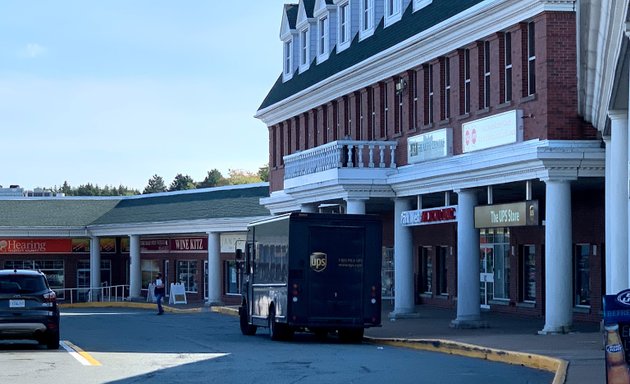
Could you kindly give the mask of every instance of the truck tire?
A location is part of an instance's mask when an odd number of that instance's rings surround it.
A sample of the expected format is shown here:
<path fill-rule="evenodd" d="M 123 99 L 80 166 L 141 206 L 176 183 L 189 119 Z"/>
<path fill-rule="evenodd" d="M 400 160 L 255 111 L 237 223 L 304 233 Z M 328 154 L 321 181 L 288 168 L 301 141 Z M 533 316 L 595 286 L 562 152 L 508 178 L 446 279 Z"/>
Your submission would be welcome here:
<path fill-rule="evenodd" d="M 247 336 L 251 336 L 255 334 L 257 330 L 256 326 L 248 323 L 248 318 L 247 309 L 246 305 L 242 305 L 244 306 L 239 307 L 239 313 L 240 327 L 242 334 Z"/>
<path fill-rule="evenodd" d="M 344 329 L 339 329 L 338 332 L 339 340 L 345 343 L 361 343 L 363 339 L 364 332 L 364 328 L 346 328 Z"/>
<path fill-rule="evenodd" d="M 269 310 L 269 325 L 268 329 L 270 338 L 275 341 L 280 340 L 289 340 L 293 337 L 294 330 L 286 324 L 276 322 L 275 311 L 275 307 L 271 306 Z"/>

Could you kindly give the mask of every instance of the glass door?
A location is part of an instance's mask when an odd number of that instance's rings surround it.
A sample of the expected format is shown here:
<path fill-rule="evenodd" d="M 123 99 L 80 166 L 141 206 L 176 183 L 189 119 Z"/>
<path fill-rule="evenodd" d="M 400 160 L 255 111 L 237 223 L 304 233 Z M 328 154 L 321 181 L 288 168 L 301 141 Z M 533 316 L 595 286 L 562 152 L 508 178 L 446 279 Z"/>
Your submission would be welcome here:
<path fill-rule="evenodd" d="M 489 302 L 493 299 L 494 291 L 494 247 L 491 246 L 485 245 L 481 245 L 480 256 L 480 284 L 481 308 L 488 309 L 490 308 Z"/>

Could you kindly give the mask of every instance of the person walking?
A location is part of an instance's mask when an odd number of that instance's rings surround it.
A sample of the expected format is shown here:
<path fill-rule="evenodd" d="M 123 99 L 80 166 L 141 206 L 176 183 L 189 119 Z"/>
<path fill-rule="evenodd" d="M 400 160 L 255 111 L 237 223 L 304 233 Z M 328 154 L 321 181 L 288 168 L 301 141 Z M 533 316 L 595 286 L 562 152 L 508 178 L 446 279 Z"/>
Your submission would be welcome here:
<path fill-rule="evenodd" d="M 162 300 L 165 294 L 165 284 L 163 280 L 161 272 L 156 275 L 154 295 L 156 299 L 157 307 L 158 311 L 157 315 L 162 315 L 164 312 L 162 306 Z"/>

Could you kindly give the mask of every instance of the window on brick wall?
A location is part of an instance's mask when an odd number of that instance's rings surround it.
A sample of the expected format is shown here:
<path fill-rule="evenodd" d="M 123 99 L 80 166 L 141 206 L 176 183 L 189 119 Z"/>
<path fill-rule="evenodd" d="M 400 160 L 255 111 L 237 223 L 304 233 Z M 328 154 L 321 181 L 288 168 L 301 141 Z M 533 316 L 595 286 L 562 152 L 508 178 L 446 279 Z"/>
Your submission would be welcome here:
<path fill-rule="evenodd" d="M 388 130 L 389 110 L 388 101 L 389 103 L 388 91 L 387 87 L 388 89 L 387 83 L 383 83 L 382 89 L 382 93 L 383 97 L 382 96 L 383 104 L 383 114 L 382 125 L 381 123 L 382 128 L 381 137 L 386 137 L 387 135 Z"/>
<path fill-rule="evenodd" d="M 471 95 L 470 58 L 470 50 L 466 49 L 463 54 L 464 66 L 464 90 L 463 94 L 464 100 L 464 113 L 466 114 L 470 113 L 470 109 L 471 103 L 470 101 Z"/>
<path fill-rule="evenodd" d="M 490 42 L 485 40 L 483 48 L 483 66 L 484 70 L 483 93 L 483 108 L 490 108 L 490 83 L 491 79 L 490 62 Z"/>
<path fill-rule="evenodd" d="M 451 87 L 450 64 L 450 58 L 446 57 L 443 61 L 444 81 L 444 93 L 443 98 L 444 96 L 442 111 L 443 109 L 443 118 L 446 119 L 450 118 L 450 111 L 451 99 L 450 101 L 451 93 Z"/>
<path fill-rule="evenodd" d="M 535 26 L 534 22 L 529 22 L 527 28 L 527 42 L 528 64 L 527 68 L 528 76 L 527 75 L 528 83 L 528 95 L 532 95 L 536 93 L 536 71 L 535 67 L 536 63 L 535 42 Z"/>
<path fill-rule="evenodd" d="M 504 35 L 504 92 L 504 102 L 510 102 L 512 99 L 512 70 L 511 33 L 507 31 Z"/>
<path fill-rule="evenodd" d="M 425 67 L 425 81 L 427 82 L 425 86 L 426 91 L 425 108 L 426 113 L 425 120 L 425 124 L 432 124 L 434 120 L 433 114 L 434 108 L 434 101 L 433 70 L 433 66 L 434 65 L 430 64 Z"/>
<path fill-rule="evenodd" d="M 416 128 L 417 121 L 418 117 L 418 96 L 417 75 L 417 71 L 413 70 L 411 73 L 410 77 L 412 105 L 411 118 L 410 128 Z"/>
<path fill-rule="evenodd" d="M 368 129 L 369 135 L 368 140 L 375 140 L 376 136 L 376 105 L 375 98 L 376 92 L 371 86 L 368 90 L 368 99 L 369 107 L 370 121 Z"/>
<path fill-rule="evenodd" d="M 324 144 L 328 142 L 329 140 L 328 135 L 330 124 L 330 120 L 328 111 L 328 107 L 327 105 L 323 105 L 323 122 L 322 120 L 323 126 L 323 142 Z"/>
<path fill-rule="evenodd" d="M 395 118 L 395 132 L 396 134 L 400 134 L 402 132 L 403 128 L 402 129 L 403 121 L 403 89 L 401 89 L 396 91 L 396 104 L 397 108 Z M 399 81 L 405 81 L 401 78 L 399 78 Z"/>

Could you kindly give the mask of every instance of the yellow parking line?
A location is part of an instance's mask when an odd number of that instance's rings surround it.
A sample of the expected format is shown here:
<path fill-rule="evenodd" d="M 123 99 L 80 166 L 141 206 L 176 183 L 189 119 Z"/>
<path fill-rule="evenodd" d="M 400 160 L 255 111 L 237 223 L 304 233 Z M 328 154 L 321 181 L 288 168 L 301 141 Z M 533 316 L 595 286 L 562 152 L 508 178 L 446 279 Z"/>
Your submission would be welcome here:
<path fill-rule="evenodd" d="M 72 343 L 64 339 L 63 343 L 83 358 L 89 365 L 94 366 L 100 366 L 102 365 L 98 360 L 94 359 L 91 355 Z"/>

